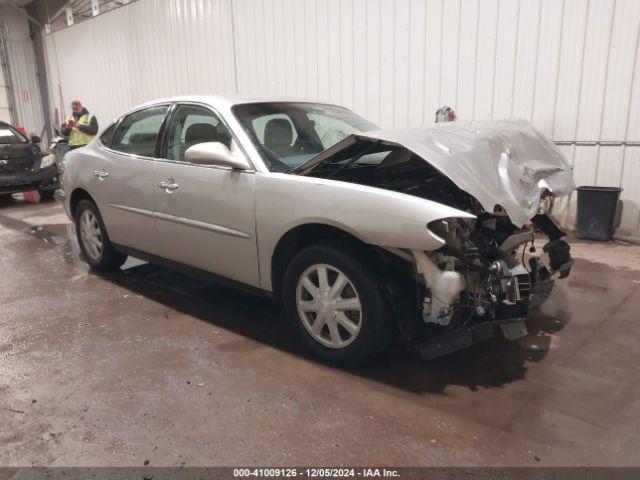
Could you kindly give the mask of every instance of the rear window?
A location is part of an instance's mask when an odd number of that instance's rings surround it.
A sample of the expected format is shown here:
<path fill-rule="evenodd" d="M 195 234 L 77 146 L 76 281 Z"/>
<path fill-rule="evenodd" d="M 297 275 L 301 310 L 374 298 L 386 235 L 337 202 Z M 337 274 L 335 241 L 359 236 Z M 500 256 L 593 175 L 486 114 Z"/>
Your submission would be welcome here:
<path fill-rule="evenodd" d="M 111 148 L 120 152 L 138 155 L 148 157 L 154 157 L 155 144 L 166 113 L 168 109 L 168 105 L 159 105 L 140 110 L 126 116 L 120 123 L 111 142 Z"/>
<path fill-rule="evenodd" d="M 112 147 L 111 146 L 115 132 L 116 127 L 116 123 L 113 123 L 112 125 L 107 128 L 101 136 L 100 138 L 100 142 L 104 145 L 108 147 Z"/>
<path fill-rule="evenodd" d="M 0 124 L 0 144 L 11 144 L 28 143 L 28 139 L 19 132 L 14 128 L 7 124 Z"/>

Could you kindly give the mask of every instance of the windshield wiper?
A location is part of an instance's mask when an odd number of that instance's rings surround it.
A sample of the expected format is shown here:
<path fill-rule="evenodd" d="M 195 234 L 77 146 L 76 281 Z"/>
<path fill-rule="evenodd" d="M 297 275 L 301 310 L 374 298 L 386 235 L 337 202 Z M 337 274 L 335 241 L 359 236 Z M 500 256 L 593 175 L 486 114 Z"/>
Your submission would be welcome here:
<path fill-rule="evenodd" d="M 349 160 L 343 164 L 337 169 L 329 174 L 326 178 L 332 178 L 343 170 L 357 161 L 363 156 L 369 153 L 378 146 L 376 143 L 372 143 L 368 148 L 366 148 Z"/>

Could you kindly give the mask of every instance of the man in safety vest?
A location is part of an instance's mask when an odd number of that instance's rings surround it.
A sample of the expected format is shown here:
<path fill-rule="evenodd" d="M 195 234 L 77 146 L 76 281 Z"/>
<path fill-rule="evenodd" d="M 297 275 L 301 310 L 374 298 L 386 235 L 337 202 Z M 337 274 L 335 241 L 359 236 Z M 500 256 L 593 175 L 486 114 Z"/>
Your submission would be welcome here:
<path fill-rule="evenodd" d="M 69 149 L 75 149 L 87 145 L 98 132 L 98 123 L 96 117 L 90 114 L 86 108 L 84 108 L 82 102 L 78 100 L 74 100 L 71 104 L 72 114 L 67 118 L 65 123 L 61 127 L 61 133 L 68 137 L 68 141 Z"/>

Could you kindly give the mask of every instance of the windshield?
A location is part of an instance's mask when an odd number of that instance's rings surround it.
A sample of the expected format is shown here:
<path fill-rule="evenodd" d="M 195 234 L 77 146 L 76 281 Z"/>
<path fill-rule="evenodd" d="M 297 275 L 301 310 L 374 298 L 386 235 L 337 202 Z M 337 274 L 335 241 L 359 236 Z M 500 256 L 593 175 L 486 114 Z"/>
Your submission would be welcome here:
<path fill-rule="evenodd" d="M 14 128 L 7 124 L 0 124 L 0 144 L 9 144 L 28 143 L 27 137 L 25 137 Z"/>
<path fill-rule="evenodd" d="M 323 104 L 274 102 L 268 103 L 240 104 L 233 108 L 234 113 L 253 141 L 270 171 L 283 172 L 289 171 L 301 165 L 352 133 L 377 130 L 377 126 L 345 108 Z"/>

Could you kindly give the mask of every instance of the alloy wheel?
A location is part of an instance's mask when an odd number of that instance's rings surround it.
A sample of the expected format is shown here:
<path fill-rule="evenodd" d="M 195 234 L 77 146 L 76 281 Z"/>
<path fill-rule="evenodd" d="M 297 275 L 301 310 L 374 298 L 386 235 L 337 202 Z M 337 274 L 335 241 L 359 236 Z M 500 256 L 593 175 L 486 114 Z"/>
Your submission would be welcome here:
<path fill-rule="evenodd" d="M 296 291 L 296 303 L 299 315 L 305 328 L 314 339 L 323 345 L 330 348 L 344 348 L 353 342 L 357 337 L 361 329 L 362 321 L 362 307 L 359 295 L 354 285 L 344 272 L 333 266 L 326 264 L 314 264 L 306 269 L 299 278 Z"/>
<path fill-rule="evenodd" d="M 89 210 L 85 210 L 81 213 L 79 223 L 80 231 L 80 235 L 85 252 L 92 260 L 98 261 L 102 255 L 103 247 L 103 238 L 101 229 L 95 214 Z"/>

